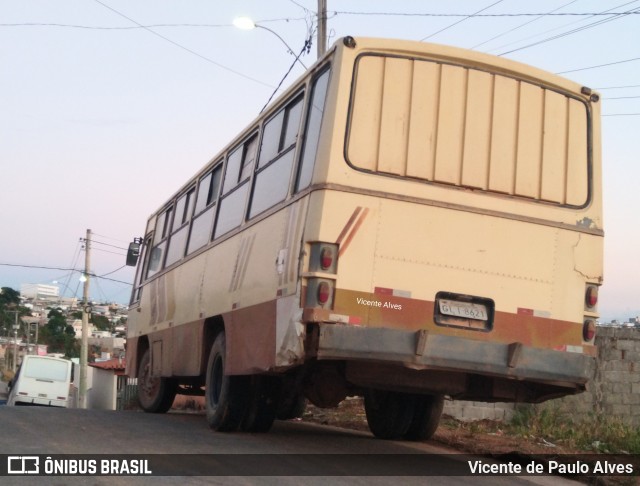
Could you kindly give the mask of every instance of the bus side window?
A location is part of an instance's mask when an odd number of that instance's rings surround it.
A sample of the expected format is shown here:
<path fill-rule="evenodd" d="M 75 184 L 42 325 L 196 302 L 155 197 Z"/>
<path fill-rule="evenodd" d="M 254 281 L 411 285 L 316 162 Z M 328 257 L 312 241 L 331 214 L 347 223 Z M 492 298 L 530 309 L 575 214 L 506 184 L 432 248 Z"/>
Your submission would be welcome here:
<path fill-rule="evenodd" d="M 166 262 L 165 265 L 169 266 L 182 258 L 185 254 L 189 228 L 188 223 L 190 221 L 193 211 L 195 196 L 195 188 L 193 187 L 179 198 L 176 204 L 176 208 L 172 228 L 172 233 L 168 245 Z"/>
<path fill-rule="evenodd" d="M 303 95 L 301 94 L 290 103 L 274 117 L 266 123 L 262 140 L 257 174 L 254 186 L 249 217 L 251 218 L 285 199 L 289 189 L 297 139 L 299 131 L 303 104 Z"/>
<path fill-rule="evenodd" d="M 187 248 L 187 254 L 190 254 L 207 244 L 210 240 L 213 228 L 213 223 L 220 184 L 222 176 L 222 162 L 220 161 L 212 172 L 207 173 L 200 181 L 197 195 L 195 211 Z"/>
<path fill-rule="evenodd" d="M 326 69 L 315 81 L 307 116 L 306 132 L 304 140 L 303 152 L 300 161 L 298 171 L 297 181 L 295 190 L 297 192 L 309 186 L 311 182 L 319 139 L 328 83 L 330 75 L 330 70 Z"/>
<path fill-rule="evenodd" d="M 163 258 L 167 242 L 167 237 L 170 230 L 172 212 L 174 208 L 170 207 L 161 214 L 157 221 L 155 231 L 152 248 L 146 277 L 149 278 L 162 269 Z"/>
<path fill-rule="evenodd" d="M 248 182 L 255 163 L 258 133 L 255 133 L 236 149 L 228 157 L 219 211 L 214 236 L 216 238 L 239 226 L 243 221 L 245 205 L 247 199 L 249 186 Z"/>

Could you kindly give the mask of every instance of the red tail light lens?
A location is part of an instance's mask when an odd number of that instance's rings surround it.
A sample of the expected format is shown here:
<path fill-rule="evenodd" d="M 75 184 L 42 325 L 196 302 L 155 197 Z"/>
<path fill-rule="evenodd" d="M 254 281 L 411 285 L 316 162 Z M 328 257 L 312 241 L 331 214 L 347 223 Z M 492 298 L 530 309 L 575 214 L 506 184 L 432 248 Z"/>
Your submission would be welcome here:
<path fill-rule="evenodd" d="M 592 308 L 596 306 L 598 302 L 598 287 L 594 286 L 588 286 L 586 291 L 585 298 L 585 302 L 588 307 Z"/>
<path fill-rule="evenodd" d="M 322 270 L 326 270 L 330 269 L 333 265 L 334 259 L 334 253 L 332 248 L 328 247 L 323 247 L 321 251 L 320 260 L 320 265 Z"/>
<path fill-rule="evenodd" d="M 331 292 L 330 285 L 326 282 L 319 282 L 317 289 L 317 300 L 320 305 L 325 305 L 329 300 Z"/>
<path fill-rule="evenodd" d="M 583 337 L 584 341 L 588 342 L 592 341 L 595 337 L 596 331 L 596 325 L 594 321 L 592 320 L 585 320 L 583 326 Z"/>

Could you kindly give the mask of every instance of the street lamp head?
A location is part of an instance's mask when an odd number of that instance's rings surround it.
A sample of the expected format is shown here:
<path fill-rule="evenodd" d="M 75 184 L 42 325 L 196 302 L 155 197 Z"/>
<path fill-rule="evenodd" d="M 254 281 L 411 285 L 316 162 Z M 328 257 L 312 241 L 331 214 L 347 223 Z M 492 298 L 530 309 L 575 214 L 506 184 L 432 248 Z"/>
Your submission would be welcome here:
<path fill-rule="evenodd" d="M 244 30 L 250 30 L 255 28 L 256 26 L 255 22 L 250 18 L 248 17 L 238 17 L 233 20 L 233 25 L 238 28 Z"/>

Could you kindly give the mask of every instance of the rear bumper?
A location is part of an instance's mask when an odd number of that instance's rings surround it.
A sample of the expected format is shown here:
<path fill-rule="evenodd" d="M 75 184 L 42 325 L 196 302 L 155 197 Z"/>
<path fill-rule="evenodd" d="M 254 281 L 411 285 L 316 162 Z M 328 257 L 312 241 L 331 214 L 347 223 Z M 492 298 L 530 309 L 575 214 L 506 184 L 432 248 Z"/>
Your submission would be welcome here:
<path fill-rule="evenodd" d="M 67 402 L 60 400 L 47 399 L 43 398 L 29 397 L 20 396 L 22 397 L 16 397 L 14 401 L 14 405 L 21 404 L 41 406 L 57 407 L 62 408 L 67 408 Z"/>
<path fill-rule="evenodd" d="M 392 365 L 401 365 L 412 370 L 437 370 L 495 377 L 524 382 L 532 382 L 582 390 L 593 374 L 595 359 L 584 354 L 536 348 L 517 343 L 507 344 L 478 341 L 459 337 L 431 334 L 421 330 L 417 332 L 384 328 L 372 328 L 330 324 L 320 324 L 317 355 L 318 359 L 374 362 Z"/>

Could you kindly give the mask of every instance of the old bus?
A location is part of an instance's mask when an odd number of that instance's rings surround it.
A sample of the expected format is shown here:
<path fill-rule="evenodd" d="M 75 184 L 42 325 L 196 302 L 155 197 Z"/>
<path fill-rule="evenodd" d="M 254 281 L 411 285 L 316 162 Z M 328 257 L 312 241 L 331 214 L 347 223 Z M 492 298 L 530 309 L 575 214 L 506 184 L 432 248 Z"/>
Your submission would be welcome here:
<path fill-rule="evenodd" d="M 25 355 L 17 373 L 11 383 L 11 390 L 8 397 L 7 405 L 29 405 L 59 407 L 64 408 L 68 407 L 71 382 L 73 378 L 73 364 L 70 360 L 49 356 Z"/>
<path fill-rule="evenodd" d="M 176 394 L 205 394 L 208 424 L 217 431 L 266 431 L 276 418 L 299 415 L 303 398 L 320 407 L 334 407 L 348 396 L 363 396 L 369 427 L 377 438 L 425 439 L 435 431 L 445 396 L 463 400 L 537 402 L 583 391 L 593 368 L 598 289 L 602 282 L 602 231 L 599 96 L 590 89 L 523 64 L 467 50 L 417 42 L 346 37 L 340 40 L 264 112 L 149 217 L 144 235 L 131 245 L 130 264 L 138 260 L 129 317 L 126 373 L 139 379 L 139 401 L 146 412 L 167 412 Z"/>

